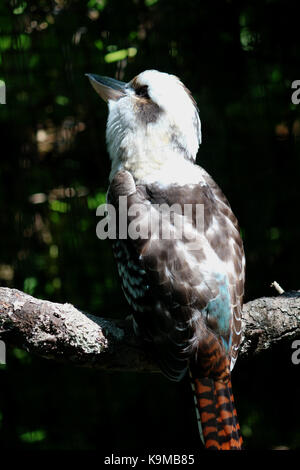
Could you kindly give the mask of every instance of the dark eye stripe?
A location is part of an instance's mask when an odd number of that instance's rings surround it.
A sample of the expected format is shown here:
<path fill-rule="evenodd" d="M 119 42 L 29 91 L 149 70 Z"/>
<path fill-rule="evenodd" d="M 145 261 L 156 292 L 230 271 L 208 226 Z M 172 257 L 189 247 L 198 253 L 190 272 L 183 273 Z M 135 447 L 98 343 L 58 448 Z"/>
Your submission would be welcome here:
<path fill-rule="evenodd" d="M 141 86 L 137 88 L 136 87 L 135 93 L 136 91 L 136 95 L 146 98 L 149 98 L 148 89 L 148 85 L 143 85 L 145 86 Z"/>

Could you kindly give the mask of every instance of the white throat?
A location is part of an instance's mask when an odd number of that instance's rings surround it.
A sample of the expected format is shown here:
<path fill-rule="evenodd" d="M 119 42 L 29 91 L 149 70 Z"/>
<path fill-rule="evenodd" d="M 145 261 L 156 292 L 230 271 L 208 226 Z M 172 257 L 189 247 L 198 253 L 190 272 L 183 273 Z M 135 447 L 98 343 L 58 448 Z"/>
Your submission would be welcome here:
<path fill-rule="evenodd" d="M 108 149 L 112 163 L 110 182 L 118 170 L 127 169 L 133 176 L 137 183 L 145 184 L 158 183 L 164 186 L 175 184 L 183 185 L 188 184 L 197 184 L 201 179 L 201 168 L 193 163 L 198 149 L 198 142 L 193 132 L 182 140 L 174 124 L 174 132 L 179 138 L 174 139 L 174 135 L 170 130 L 170 122 L 163 116 L 158 122 L 150 123 L 146 126 L 138 126 L 132 121 L 132 126 L 128 125 L 129 121 L 123 106 L 121 115 L 116 102 L 110 102 L 106 134 Z M 131 109 L 127 109 L 130 115 Z"/>

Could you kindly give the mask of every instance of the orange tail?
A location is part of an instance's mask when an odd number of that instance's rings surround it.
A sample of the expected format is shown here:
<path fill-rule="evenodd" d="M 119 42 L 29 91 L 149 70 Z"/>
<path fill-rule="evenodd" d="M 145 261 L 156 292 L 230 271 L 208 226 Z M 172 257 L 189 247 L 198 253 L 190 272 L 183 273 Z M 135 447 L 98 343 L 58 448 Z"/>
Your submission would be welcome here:
<path fill-rule="evenodd" d="M 194 379 L 195 386 L 194 390 L 198 409 L 200 416 L 203 437 L 206 449 L 225 450 L 240 450 L 242 447 L 242 439 L 232 392 L 231 381 L 225 383 L 208 378 L 203 378 L 199 379 Z"/>

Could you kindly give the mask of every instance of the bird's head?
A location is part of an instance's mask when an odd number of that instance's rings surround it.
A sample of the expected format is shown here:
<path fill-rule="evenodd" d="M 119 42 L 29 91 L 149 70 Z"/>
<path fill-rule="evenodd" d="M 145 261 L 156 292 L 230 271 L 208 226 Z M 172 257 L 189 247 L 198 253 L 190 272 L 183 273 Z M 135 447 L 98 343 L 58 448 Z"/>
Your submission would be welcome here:
<path fill-rule="evenodd" d="M 110 78 L 91 74 L 87 75 L 96 92 L 108 103 L 109 111 L 106 134 L 108 149 L 112 163 L 112 177 L 116 170 L 123 168 L 131 171 L 136 180 L 155 179 L 155 173 L 175 164 L 178 159 L 194 161 L 201 141 L 201 126 L 196 104 L 190 92 L 176 76 L 154 70 L 148 70 L 141 73 L 127 83 Z"/>

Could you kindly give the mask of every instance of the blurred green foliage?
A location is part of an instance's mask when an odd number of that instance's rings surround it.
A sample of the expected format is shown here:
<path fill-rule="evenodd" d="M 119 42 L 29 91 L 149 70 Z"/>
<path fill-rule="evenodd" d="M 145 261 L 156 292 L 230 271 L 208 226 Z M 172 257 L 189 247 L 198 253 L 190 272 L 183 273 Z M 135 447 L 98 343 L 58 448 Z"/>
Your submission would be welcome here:
<path fill-rule="evenodd" d="M 273 294 L 269 284 L 276 279 L 285 289 L 299 289 L 299 260 L 297 248 L 300 232 L 298 219 L 300 122 L 299 108 L 291 103 L 291 82 L 299 78 L 299 18 L 296 1 L 270 0 L 245 1 L 113 0 L 11 0 L 0 3 L 0 78 L 6 85 L 6 105 L 0 105 L 1 160 L 0 167 L 1 240 L 0 285 L 18 288 L 36 296 L 59 302 L 70 302 L 86 311 L 109 317 L 125 316 L 130 312 L 121 292 L 109 243 L 97 239 L 95 232 L 97 222 L 96 207 L 104 202 L 110 166 L 105 146 L 106 108 L 91 88 L 84 74 L 90 72 L 128 80 L 142 70 L 154 68 L 178 75 L 191 90 L 199 106 L 204 139 L 197 159 L 222 187 L 239 219 L 247 256 L 246 299 Z M 7 350 L 7 366 L 0 369 L 0 447 L 24 449 L 97 449 L 194 448 L 199 445 L 192 401 L 188 383 L 174 384 L 157 375 L 107 374 L 44 361 L 16 348 Z M 237 405 L 246 446 L 251 449 L 284 446 L 300 449 L 298 370 L 290 361 L 290 346 L 286 346 L 262 359 L 237 363 L 233 379 Z"/>

